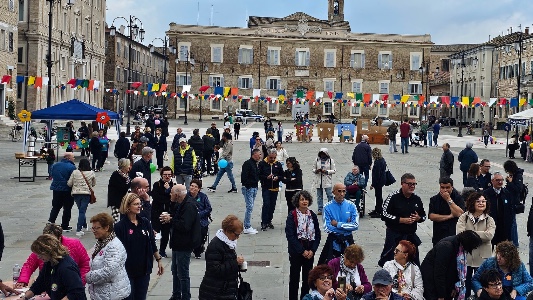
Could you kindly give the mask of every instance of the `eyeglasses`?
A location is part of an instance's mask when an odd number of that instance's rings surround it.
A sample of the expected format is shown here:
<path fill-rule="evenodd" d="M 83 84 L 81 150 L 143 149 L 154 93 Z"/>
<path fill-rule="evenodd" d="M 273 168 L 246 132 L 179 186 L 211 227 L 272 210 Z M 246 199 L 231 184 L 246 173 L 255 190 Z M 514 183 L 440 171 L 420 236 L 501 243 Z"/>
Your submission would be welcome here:
<path fill-rule="evenodd" d="M 405 184 L 409 186 L 410 187 L 414 187 L 418 184 L 415 182 L 403 182 L 403 184 Z"/>
<path fill-rule="evenodd" d="M 324 276 L 320 276 L 319 278 L 321 281 L 332 280 L 333 276 L 331 275 L 322 275 Z"/>
<path fill-rule="evenodd" d="M 404 254 L 406 253 L 397 248 L 395 248 L 393 252 L 394 252 L 394 254 L 400 253 Z"/>
<path fill-rule="evenodd" d="M 172 176 L 172 174 L 164 174 L 161 176 Z"/>
<path fill-rule="evenodd" d="M 93 231 L 96 231 L 104 227 L 91 227 L 92 232 Z"/>
<path fill-rule="evenodd" d="M 497 289 L 503 288 L 502 287 L 502 282 L 498 282 L 500 283 L 490 283 L 488 284 L 490 288 Z"/>
<path fill-rule="evenodd" d="M 491 168 L 491 166 L 489 165 L 487 166 L 481 166 L 487 168 Z"/>

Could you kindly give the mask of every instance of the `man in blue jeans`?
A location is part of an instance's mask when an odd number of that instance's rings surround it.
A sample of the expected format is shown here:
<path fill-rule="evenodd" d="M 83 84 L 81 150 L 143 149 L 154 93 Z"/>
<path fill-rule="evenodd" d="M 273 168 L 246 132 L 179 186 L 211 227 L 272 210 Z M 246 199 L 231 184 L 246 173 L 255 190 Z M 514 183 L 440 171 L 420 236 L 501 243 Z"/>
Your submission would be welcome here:
<path fill-rule="evenodd" d="M 254 203 L 258 188 L 259 176 L 258 162 L 260 161 L 261 157 L 261 149 L 254 149 L 251 154 L 251 158 L 243 163 L 241 171 L 241 175 L 242 193 L 244 197 L 246 209 L 244 220 L 244 227 L 243 234 L 256 234 L 258 231 L 251 226 L 251 217 L 253 210 Z"/>
<path fill-rule="evenodd" d="M 212 186 L 208 187 L 207 189 L 212 192 L 216 192 L 216 188 L 222 177 L 226 172 L 232 185 L 232 189 L 227 192 L 232 194 L 232 192 L 237 193 L 237 189 L 232 171 L 233 167 L 232 155 L 233 151 L 232 136 L 229 132 L 224 132 L 222 136 L 222 140 L 221 140 L 224 144 L 222 147 L 222 152 L 220 155 L 220 159 L 225 159 L 227 162 L 227 166 L 223 168 L 220 168 L 217 174 L 215 181 Z"/>
<path fill-rule="evenodd" d="M 197 208 L 194 200 L 187 196 L 187 191 L 184 185 L 179 184 L 172 186 L 171 195 L 171 201 L 174 205 L 175 209 L 170 216 L 161 216 L 161 222 L 172 222 L 171 246 L 172 252 L 172 262 L 171 269 L 173 277 L 173 283 L 172 296 L 170 300 L 191 300 L 189 270 L 191 253 L 200 241 L 196 241 L 195 237 L 201 236 L 201 226 Z"/>
<path fill-rule="evenodd" d="M 267 151 L 268 156 L 258 164 L 259 172 L 259 178 L 261 182 L 263 203 L 261 218 L 261 230 L 265 231 L 269 228 L 274 229 L 272 222 L 274 212 L 279 191 L 279 183 L 283 178 L 283 168 L 280 162 L 277 161 L 277 150 L 273 148 Z"/>
<path fill-rule="evenodd" d="M 53 192 L 52 207 L 48 221 L 50 223 L 55 223 L 60 210 L 63 209 L 62 221 L 61 226 L 64 232 L 68 232 L 72 230 L 72 228 L 69 224 L 71 217 L 71 211 L 74 204 L 74 199 L 71 194 L 71 187 L 69 187 L 67 183 L 71 175 L 76 168 L 74 161 L 74 154 L 71 152 L 66 152 L 61 161 L 56 163 L 53 165 L 50 173 L 53 179 L 50 188 Z"/>
<path fill-rule="evenodd" d="M 409 123 L 408 124 L 408 119 L 404 119 L 404 121 L 400 126 L 401 149 L 402 153 L 402 154 L 407 153 L 408 153 L 409 139 L 410 134 L 409 134 L 411 127 Z"/>

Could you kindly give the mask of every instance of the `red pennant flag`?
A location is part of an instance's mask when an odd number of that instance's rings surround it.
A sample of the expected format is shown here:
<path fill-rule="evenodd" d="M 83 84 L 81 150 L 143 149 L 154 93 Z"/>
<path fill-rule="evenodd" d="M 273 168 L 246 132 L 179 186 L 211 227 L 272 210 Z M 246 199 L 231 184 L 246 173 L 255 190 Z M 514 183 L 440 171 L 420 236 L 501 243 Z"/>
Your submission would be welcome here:
<path fill-rule="evenodd" d="M 34 88 L 42 88 L 42 82 L 43 84 L 42 77 L 36 77 L 34 86 L 36 87 Z"/>
<path fill-rule="evenodd" d="M 3 75 L 1 80 L 0 84 L 6 83 L 10 83 L 11 77 L 10 75 Z"/>
<path fill-rule="evenodd" d="M 165 92 L 167 90 L 168 84 L 162 84 L 160 88 L 160 92 Z"/>
<path fill-rule="evenodd" d="M 142 84 L 141 82 L 132 82 L 131 85 L 133 89 L 135 89 L 139 88 Z"/>
<path fill-rule="evenodd" d="M 94 80 L 89 80 L 88 90 L 94 90 Z"/>
<path fill-rule="evenodd" d="M 371 94 L 365 93 L 363 96 L 363 101 L 368 104 L 369 102 L 370 104 L 371 98 Z"/>
<path fill-rule="evenodd" d="M 329 98 L 332 99 L 333 99 L 333 92 L 329 91 L 327 93 Z"/>
<path fill-rule="evenodd" d="M 67 83 L 67 84 L 73 85 L 71 86 L 75 86 L 77 81 L 77 79 L 75 78 L 70 79 Z"/>

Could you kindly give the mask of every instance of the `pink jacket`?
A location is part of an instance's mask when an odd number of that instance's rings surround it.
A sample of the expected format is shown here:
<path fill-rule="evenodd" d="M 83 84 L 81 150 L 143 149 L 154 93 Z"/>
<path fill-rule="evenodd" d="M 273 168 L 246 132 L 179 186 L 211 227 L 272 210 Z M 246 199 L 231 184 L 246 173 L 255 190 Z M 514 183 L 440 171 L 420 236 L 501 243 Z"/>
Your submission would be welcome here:
<path fill-rule="evenodd" d="M 86 275 L 90 269 L 89 262 L 89 257 L 87 251 L 82 244 L 78 239 L 70 238 L 62 236 L 62 243 L 68 250 L 71 257 L 75 261 L 79 268 L 83 285 L 85 285 L 86 281 L 85 279 Z M 41 270 L 43 266 L 43 261 L 39 259 L 35 253 L 31 253 L 27 260 L 23 265 L 18 282 L 28 284 L 30 278 L 34 271 L 38 268 Z"/>

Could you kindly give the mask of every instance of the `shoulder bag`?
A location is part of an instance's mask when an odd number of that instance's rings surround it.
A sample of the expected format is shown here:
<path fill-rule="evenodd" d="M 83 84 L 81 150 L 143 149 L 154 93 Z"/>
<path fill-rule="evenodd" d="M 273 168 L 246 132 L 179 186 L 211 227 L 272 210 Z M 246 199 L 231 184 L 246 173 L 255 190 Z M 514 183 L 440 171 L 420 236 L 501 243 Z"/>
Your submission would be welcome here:
<path fill-rule="evenodd" d="M 83 173 L 83 171 L 80 171 L 90 191 L 90 204 L 93 204 L 97 202 L 94 192 L 91 186 Z"/>
<path fill-rule="evenodd" d="M 243 280 L 243 279 L 240 272 L 239 273 L 239 278 L 238 295 L 237 299 L 240 300 L 252 300 L 253 290 L 251 289 L 251 285 Z"/>
<path fill-rule="evenodd" d="M 396 181 L 396 180 L 390 171 L 388 167 L 389 166 L 386 166 L 385 179 L 385 186 L 389 186 L 395 183 Z"/>

